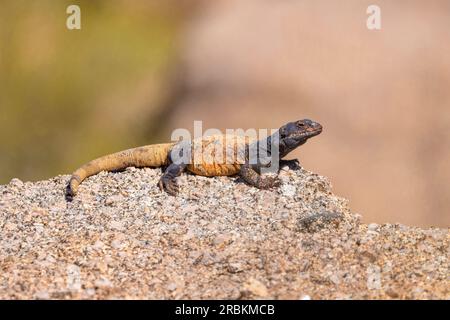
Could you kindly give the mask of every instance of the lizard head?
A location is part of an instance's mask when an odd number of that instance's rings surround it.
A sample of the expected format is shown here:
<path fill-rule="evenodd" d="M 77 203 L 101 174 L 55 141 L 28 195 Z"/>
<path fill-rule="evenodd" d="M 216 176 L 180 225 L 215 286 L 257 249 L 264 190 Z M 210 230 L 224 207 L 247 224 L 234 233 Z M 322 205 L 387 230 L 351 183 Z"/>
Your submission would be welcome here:
<path fill-rule="evenodd" d="M 320 134 L 322 131 L 322 126 L 318 123 L 308 119 L 305 119 L 297 121 L 288 123 L 280 128 L 278 132 L 279 132 L 280 145 L 281 149 L 280 150 L 283 156 L 306 142 L 310 138 Z"/>

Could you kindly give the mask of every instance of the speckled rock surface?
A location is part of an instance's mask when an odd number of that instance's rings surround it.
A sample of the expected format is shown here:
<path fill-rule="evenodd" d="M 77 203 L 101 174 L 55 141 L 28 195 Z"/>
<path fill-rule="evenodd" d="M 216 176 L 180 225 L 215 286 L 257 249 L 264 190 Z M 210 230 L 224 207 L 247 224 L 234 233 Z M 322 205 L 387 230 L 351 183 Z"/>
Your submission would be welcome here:
<path fill-rule="evenodd" d="M 212 178 L 184 175 L 179 179 L 181 195 L 171 198 L 155 187 L 161 173 L 160 169 L 129 169 L 120 173 L 103 173 L 90 178 L 81 185 L 78 196 L 70 204 L 64 200 L 64 188 L 69 176 L 59 176 L 49 180 L 32 183 L 14 179 L 7 185 L 0 186 L 0 299 L 29 299 L 103 299 L 107 298 L 164 299 L 192 298 L 271 299 L 449 299 L 449 229 L 422 229 L 400 225 L 361 224 L 358 216 L 350 212 L 347 200 L 333 195 L 328 179 L 304 170 L 284 167 L 281 173 L 283 184 L 278 190 L 263 191 L 247 186 L 237 178 L 220 177 Z"/>

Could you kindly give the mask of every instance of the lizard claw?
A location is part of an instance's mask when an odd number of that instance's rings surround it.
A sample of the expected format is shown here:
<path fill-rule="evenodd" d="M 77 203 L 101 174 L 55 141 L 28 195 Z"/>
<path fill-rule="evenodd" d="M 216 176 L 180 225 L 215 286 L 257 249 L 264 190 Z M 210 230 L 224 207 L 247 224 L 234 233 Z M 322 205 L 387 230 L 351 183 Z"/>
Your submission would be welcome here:
<path fill-rule="evenodd" d="M 169 195 L 176 196 L 178 192 L 179 188 L 177 184 L 176 183 L 175 179 L 171 179 L 161 178 L 159 181 L 158 185 L 161 191 L 164 191 L 168 193 Z"/>

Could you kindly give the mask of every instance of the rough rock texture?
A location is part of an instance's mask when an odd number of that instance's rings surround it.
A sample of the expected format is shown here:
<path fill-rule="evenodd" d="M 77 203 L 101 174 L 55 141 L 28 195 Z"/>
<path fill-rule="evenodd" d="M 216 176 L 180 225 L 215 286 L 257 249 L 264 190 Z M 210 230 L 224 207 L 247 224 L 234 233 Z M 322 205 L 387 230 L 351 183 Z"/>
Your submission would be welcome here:
<path fill-rule="evenodd" d="M 155 188 L 161 169 L 129 169 L 121 173 L 102 173 L 85 181 L 74 201 L 68 204 L 62 195 L 69 176 L 59 176 L 49 180 L 32 183 L 13 179 L 9 185 L 0 186 L 0 298 L 30 298 L 34 299 L 63 298 L 126 298 L 149 299 L 210 298 L 329 299 L 388 298 L 449 299 L 448 229 L 421 229 L 399 225 L 360 224 L 358 215 L 350 213 L 347 201 L 332 194 L 330 184 L 326 178 L 301 169 L 284 167 L 281 173 L 283 184 L 278 190 L 262 191 L 246 185 L 237 178 L 218 177 L 212 178 L 184 175 L 179 180 L 181 187 L 179 197 L 170 197 Z"/>

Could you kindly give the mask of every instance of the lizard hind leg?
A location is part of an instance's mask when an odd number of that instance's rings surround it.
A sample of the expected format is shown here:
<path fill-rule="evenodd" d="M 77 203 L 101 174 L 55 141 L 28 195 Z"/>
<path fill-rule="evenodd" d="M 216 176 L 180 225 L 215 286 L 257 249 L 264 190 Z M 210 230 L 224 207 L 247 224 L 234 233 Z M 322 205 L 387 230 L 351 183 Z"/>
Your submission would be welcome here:
<path fill-rule="evenodd" d="M 178 186 L 176 182 L 176 178 L 181 175 L 182 172 L 186 170 L 186 165 L 184 164 L 175 164 L 173 163 L 168 166 L 163 175 L 160 179 L 158 183 L 159 188 L 163 191 L 165 191 L 169 194 L 173 196 L 175 196 L 178 192 Z"/>
<path fill-rule="evenodd" d="M 76 194 L 77 194 L 78 187 L 80 184 L 82 180 L 79 175 L 75 174 L 70 178 L 70 179 L 66 187 L 65 193 L 65 197 L 66 201 L 71 202 Z"/>
<path fill-rule="evenodd" d="M 267 189 L 274 188 L 280 186 L 281 182 L 278 177 L 266 176 L 265 178 L 248 164 L 243 164 L 240 170 L 240 175 L 247 183 L 260 189 Z"/>

